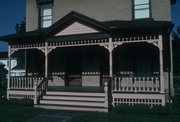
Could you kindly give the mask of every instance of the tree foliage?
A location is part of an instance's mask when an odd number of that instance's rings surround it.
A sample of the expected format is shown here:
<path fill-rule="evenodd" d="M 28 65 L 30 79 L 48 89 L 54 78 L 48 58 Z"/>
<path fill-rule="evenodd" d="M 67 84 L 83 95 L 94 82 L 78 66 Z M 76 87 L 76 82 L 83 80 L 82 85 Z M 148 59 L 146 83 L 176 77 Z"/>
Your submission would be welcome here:
<path fill-rule="evenodd" d="M 172 33 L 173 39 L 173 57 L 174 63 L 173 61 L 174 65 L 174 75 L 180 75 L 180 26 L 179 24 L 176 28 L 176 32 L 174 32 Z"/>
<path fill-rule="evenodd" d="M 26 22 L 24 17 L 24 20 L 21 21 L 21 23 L 17 23 L 15 27 L 16 33 L 20 34 L 18 33 L 24 33 L 26 28 Z"/>

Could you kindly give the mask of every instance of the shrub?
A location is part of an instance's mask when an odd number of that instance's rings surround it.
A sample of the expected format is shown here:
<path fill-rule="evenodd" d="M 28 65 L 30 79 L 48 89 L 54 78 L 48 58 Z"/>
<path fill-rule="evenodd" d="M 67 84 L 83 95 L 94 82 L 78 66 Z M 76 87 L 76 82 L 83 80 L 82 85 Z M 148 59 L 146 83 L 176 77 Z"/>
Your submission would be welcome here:
<path fill-rule="evenodd" d="M 33 106 L 34 104 L 32 99 L 26 99 L 28 98 L 24 99 L 20 99 L 19 101 L 19 104 L 23 106 Z"/>
<path fill-rule="evenodd" d="M 11 99 L 7 100 L 5 97 L 4 99 L 0 99 L 0 104 L 10 105 L 14 105 L 27 106 L 33 106 L 33 100 L 31 99 L 26 99 L 28 98 L 22 99 Z"/>
<path fill-rule="evenodd" d="M 5 98 L 0 98 L 0 106 L 2 104 L 6 104 L 7 103 L 7 99 Z"/>
<path fill-rule="evenodd" d="M 172 111 L 171 107 L 167 105 L 168 106 L 155 106 L 151 108 L 151 114 L 158 115 L 169 115 L 173 112 Z"/>
<path fill-rule="evenodd" d="M 169 115 L 173 112 L 172 111 L 170 106 L 155 106 L 151 108 L 151 107 L 145 104 L 138 104 L 132 105 L 124 104 L 120 104 L 113 108 L 113 112 L 120 113 L 135 114 L 146 114 L 161 115 Z"/>
<path fill-rule="evenodd" d="M 117 105 L 117 106 L 113 108 L 113 111 L 117 113 L 130 113 L 141 114 L 145 114 L 149 113 L 150 109 L 151 108 L 147 105 L 143 104 L 127 105 L 129 104 L 119 104 L 121 105 Z"/>

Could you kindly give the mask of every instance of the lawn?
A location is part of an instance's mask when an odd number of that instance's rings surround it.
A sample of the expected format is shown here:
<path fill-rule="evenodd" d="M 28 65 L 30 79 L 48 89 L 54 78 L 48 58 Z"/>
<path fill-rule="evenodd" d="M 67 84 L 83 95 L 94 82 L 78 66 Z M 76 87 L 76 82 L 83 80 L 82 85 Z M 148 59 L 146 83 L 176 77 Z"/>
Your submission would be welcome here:
<path fill-rule="evenodd" d="M 180 117 L 173 115 L 175 116 L 164 116 L 152 115 L 148 115 L 138 114 L 140 115 L 126 114 L 110 113 L 102 113 L 94 112 L 96 113 L 91 113 L 76 117 L 73 118 L 68 121 L 69 122 L 178 122 L 180 121 Z"/>
<path fill-rule="evenodd" d="M 8 105 L 0 105 L 0 122 L 24 122 L 25 120 L 29 120 L 28 119 L 41 113 L 41 111 L 42 110 L 31 107 L 24 106 Z"/>

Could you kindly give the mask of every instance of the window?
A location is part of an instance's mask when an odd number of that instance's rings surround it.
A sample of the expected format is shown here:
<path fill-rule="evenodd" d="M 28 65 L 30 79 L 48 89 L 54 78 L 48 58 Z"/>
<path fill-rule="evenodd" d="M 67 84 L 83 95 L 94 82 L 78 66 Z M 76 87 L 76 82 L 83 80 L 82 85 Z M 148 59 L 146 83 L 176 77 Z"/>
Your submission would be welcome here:
<path fill-rule="evenodd" d="M 52 25 L 52 4 L 42 4 L 40 10 L 41 17 L 40 18 L 41 28 L 46 28 Z"/>
<path fill-rule="evenodd" d="M 150 4 L 149 0 L 134 0 L 134 19 L 151 18 L 150 17 Z"/>

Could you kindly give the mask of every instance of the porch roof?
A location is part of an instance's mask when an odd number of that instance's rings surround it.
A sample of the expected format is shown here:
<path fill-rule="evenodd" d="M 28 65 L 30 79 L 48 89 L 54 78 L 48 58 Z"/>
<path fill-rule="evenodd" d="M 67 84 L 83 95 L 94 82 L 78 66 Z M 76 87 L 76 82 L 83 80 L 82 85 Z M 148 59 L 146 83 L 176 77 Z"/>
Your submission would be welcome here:
<path fill-rule="evenodd" d="M 114 36 L 113 35 L 117 34 L 117 32 L 122 31 L 128 34 L 133 29 L 138 29 L 144 33 L 144 29 L 148 30 L 153 29 L 157 30 L 161 29 L 168 31 L 173 27 L 173 24 L 169 21 L 156 21 L 148 19 L 139 20 L 125 21 L 120 21 L 116 20 L 112 21 L 100 22 L 91 18 L 76 12 L 72 11 L 54 24 L 48 28 L 35 30 L 36 31 L 27 32 L 19 34 L 13 34 L 0 37 L 0 40 L 12 43 L 14 42 L 19 43 L 27 43 L 40 41 L 41 42 L 50 41 L 50 39 L 54 41 L 58 39 L 59 41 L 64 40 L 73 40 L 76 38 L 77 40 L 82 39 L 91 39 L 106 38 L 110 36 L 110 35 Z M 71 35 L 61 36 L 54 36 L 56 33 L 62 30 L 67 27 L 74 22 L 79 22 L 90 27 L 99 31 L 98 33 L 84 34 Z"/>

